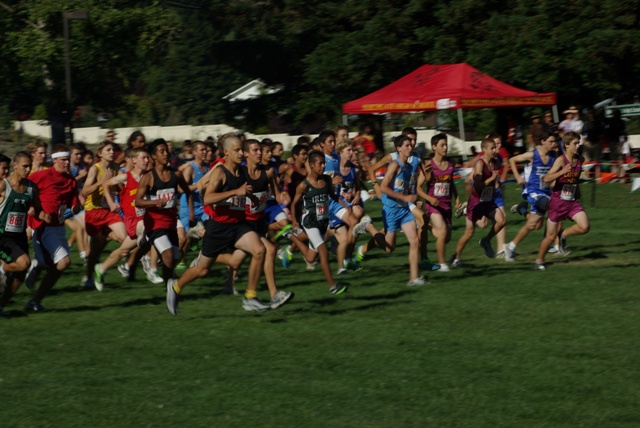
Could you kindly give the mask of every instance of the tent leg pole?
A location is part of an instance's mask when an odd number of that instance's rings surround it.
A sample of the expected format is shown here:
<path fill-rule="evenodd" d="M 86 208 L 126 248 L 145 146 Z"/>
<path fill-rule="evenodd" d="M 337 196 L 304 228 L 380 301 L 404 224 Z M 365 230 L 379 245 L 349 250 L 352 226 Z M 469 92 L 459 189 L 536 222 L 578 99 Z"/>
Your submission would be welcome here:
<path fill-rule="evenodd" d="M 552 107 L 552 111 L 553 115 L 554 123 L 557 123 L 556 124 L 560 122 L 559 117 L 558 107 L 555 103 Z"/>
<path fill-rule="evenodd" d="M 457 109 L 458 117 L 459 128 L 460 138 L 462 141 L 463 147 L 462 151 L 462 155 L 463 161 L 467 161 L 467 154 L 466 139 L 464 126 L 463 113 L 461 108 Z"/>
<path fill-rule="evenodd" d="M 342 115 L 342 124 L 344 125 L 348 125 L 348 115 L 344 114 L 346 115 Z"/>

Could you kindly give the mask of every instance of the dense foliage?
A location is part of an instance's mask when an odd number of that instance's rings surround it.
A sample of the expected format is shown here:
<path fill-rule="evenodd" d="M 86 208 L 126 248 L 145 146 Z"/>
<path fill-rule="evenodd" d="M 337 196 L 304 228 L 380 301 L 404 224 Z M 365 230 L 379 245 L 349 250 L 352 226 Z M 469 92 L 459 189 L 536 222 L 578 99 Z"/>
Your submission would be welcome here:
<path fill-rule="evenodd" d="M 89 21 L 70 20 L 71 58 L 75 105 L 90 105 L 92 112 L 112 117 L 111 125 L 234 123 L 252 129 L 277 125 L 268 120 L 277 116 L 282 124 L 319 126 L 337 121 L 342 103 L 370 92 L 425 63 L 468 62 L 489 75 L 514 85 L 537 91 L 557 91 L 561 106 L 572 104 L 586 106 L 613 96 L 624 102 L 633 101 L 640 83 L 640 0 L 611 0 L 562 3 L 545 0 L 516 0 L 508 3 L 492 0 L 453 0 L 445 2 L 430 0 L 351 0 L 315 2 L 296 0 L 209 0 L 160 1 L 82 0 L 1 0 L 0 38 L 0 101 L 12 101 L 16 109 L 30 111 L 37 105 L 46 105 L 50 114 L 64 107 L 64 72 L 62 24 L 62 10 L 88 10 Z M 256 77 L 283 90 L 260 99 L 231 105 L 221 98 Z"/>

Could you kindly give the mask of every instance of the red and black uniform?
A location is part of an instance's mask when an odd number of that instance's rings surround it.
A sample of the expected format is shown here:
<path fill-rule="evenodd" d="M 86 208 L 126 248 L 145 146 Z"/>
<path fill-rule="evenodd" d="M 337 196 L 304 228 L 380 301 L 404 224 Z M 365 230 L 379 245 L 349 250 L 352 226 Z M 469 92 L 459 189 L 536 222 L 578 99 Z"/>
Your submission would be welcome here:
<path fill-rule="evenodd" d="M 262 165 L 257 165 L 261 175 L 256 179 L 251 178 L 247 167 L 242 165 L 242 171 L 245 176 L 247 184 L 252 185 L 252 193 L 251 197 L 247 196 L 246 203 L 246 220 L 252 224 L 256 232 L 260 236 L 266 236 L 268 228 L 267 220 L 265 216 L 265 210 L 269 193 L 269 181 L 265 167 Z"/>
<path fill-rule="evenodd" d="M 177 223 L 178 179 L 174 170 L 170 170 L 170 179 L 166 182 L 162 180 L 154 168 L 150 172 L 153 176 L 153 185 L 147 195 L 148 200 L 167 200 L 166 206 L 160 207 L 147 207 L 144 214 L 144 225 L 146 238 L 151 243 L 162 236 L 167 236 L 174 247 L 178 248 Z M 161 252 L 158 246 L 155 247 Z"/>
<path fill-rule="evenodd" d="M 213 258 L 222 253 L 232 252 L 235 247 L 235 243 L 245 234 L 254 230 L 246 221 L 246 195 L 240 196 L 233 196 L 225 200 L 212 205 L 209 211 L 211 217 L 205 224 L 205 232 L 201 253 L 206 257 Z M 241 168 L 238 169 L 238 175 L 233 175 L 224 165 L 217 167 L 225 173 L 225 182 L 219 193 L 222 193 L 237 189 L 241 187 L 245 184 L 246 180 Z"/>
<path fill-rule="evenodd" d="M 472 189 L 467 208 L 467 218 L 473 222 L 475 222 L 485 216 L 489 216 L 490 213 L 497 208 L 497 207 L 494 201 L 495 191 L 495 183 L 483 187 L 482 191 L 478 192 L 475 185 L 475 181 L 473 181 L 472 184 Z M 494 167 L 486 163 L 481 157 L 475 162 L 482 162 L 482 180 L 485 181 L 493 175 Z M 474 176 L 472 179 L 475 180 Z"/>

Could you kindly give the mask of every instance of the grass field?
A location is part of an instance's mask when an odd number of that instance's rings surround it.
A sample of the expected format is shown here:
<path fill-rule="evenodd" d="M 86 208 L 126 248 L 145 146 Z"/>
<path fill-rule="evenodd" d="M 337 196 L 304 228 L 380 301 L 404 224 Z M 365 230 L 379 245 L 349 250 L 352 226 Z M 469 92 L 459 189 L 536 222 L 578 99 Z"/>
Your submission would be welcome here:
<path fill-rule="evenodd" d="M 298 257 L 289 271 L 276 267 L 280 288 L 297 293 L 293 301 L 276 311 L 260 314 L 243 312 L 239 297 L 221 295 L 222 269 L 216 266 L 209 277 L 186 287 L 177 318 L 167 314 L 163 286 L 123 282 L 115 270 L 108 274 L 105 292 L 80 291 L 81 264 L 76 262 L 44 302 L 47 312 L 26 316 L 20 311 L 30 296 L 24 286 L 7 309 L 14 317 L 0 320 L 0 392 L 0 425 L 4 427 L 167 427 L 411 427 L 491 427 L 495 426 L 556 427 L 611 427 L 640 425 L 640 349 L 638 345 L 640 316 L 638 207 L 640 195 L 619 184 L 599 187 L 597 208 L 586 208 L 593 225 L 589 235 L 570 239 L 571 254 L 565 258 L 550 256 L 547 272 L 532 269 L 540 232 L 534 233 L 519 246 L 515 264 L 486 258 L 474 240 L 464 253 L 465 269 L 429 274 L 430 286 L 407 288 L 407 247 L 403 243 L 391 257 L 373 250 L 361 274 L 348 274 L 349 292 L 337 297 L 329 294 L 320 271 L 308 272 Z M 522 218 L 510 214 L 507 234 L 510 239 L 522 224 Z M 380 204 L 372 201 L 368 206 L 379 225 Z M 507 191 L 507 205 L 519 201 L 515 187 Z M 454 240 L 462 234 L 462 220 L 454 221 Z"/>

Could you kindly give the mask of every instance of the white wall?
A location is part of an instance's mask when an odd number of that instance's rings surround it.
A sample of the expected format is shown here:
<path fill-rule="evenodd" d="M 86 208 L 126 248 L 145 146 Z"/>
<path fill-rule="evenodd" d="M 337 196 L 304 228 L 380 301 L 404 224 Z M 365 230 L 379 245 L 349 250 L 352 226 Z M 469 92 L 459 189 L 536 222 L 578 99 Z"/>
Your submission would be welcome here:
<path fill-rule="evenodd" d="M 124 145 L 132 131 L 139 130 L 144 133 L 148 141 L 158 138 L 175 141 L 179 147 L 184 140 L 203 140 L 210 136 L 214 138 L 228 132 L 233 132 L 239 130 L 223 124 L 194 126 L 187 125 L 166 127 L 152 126 L 137 128 L 116 128 L 116 142 Z M 90 145 L 98 145 L 104 138 L 108 130 L 95 127 L 73 128 L 74 141 L 82 141 Z M 43 121 L 27 121 L 19 122 L 14 122 L 16 130 L 22 126 L 25 133 L 36 137 L 51 138 L 51 128 Z M 270 138 L 274 141 L 282 142 L 285 150 L 289 150 L 297 141 L 298 135 L 294 136 L 286 134 L 263 134 L 259 135 L 246 132 L 247 137 L 259 139 Z M 466 145 L 466 153 L 470 153 L 470 147 L 475 145 L 479 152 L 480 141 L 469 141 L 463 142 L 458 138 L 449 135 L 450 152 L 457 153 L 463 153 L 462 147 Z M 428 150 L 430 147 L 430 138 L 439 131 L 433 130 L 418 130 L 418 143 L 424 142 Z M 391 138 L 399 133 L 385 133 L 385 148 L 388 152 L 393 149 Z M 629 140 L 632 148 L 640 148 L 640 135 L 630 135 Z M 353 137 L 357 134 L 353 132 L 349 136 Z"/>

